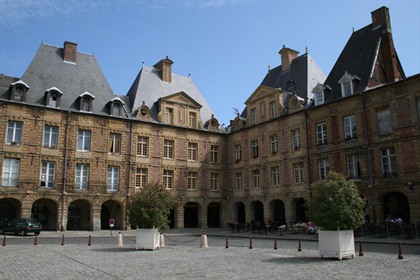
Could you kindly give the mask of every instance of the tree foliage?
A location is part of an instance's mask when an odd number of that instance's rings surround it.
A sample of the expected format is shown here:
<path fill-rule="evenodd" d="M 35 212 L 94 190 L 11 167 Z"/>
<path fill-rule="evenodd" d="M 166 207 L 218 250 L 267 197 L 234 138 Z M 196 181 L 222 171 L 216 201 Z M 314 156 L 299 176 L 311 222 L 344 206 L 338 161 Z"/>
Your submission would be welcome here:
<path fill-rule="evenodd" d="M 169 217 L 171 208 L 173 207 L 175 203 L 173 198 L 169 192 L 161 185 L 157 183 L 147 185 L 138 192 L 131 196 L 128 206 L 128 219 L 132 228 L 147 228 L 145 229 L 157 228 L 161 233 L 169 227 Z"/>
<path fill-rule="evenodd" d="M 326 179 L 316 182 L 313 187 L 313 194 L 311 199 L 308 204 L 308 217 L 318 226 L 325 230 L 349 230 L 357 228 L 364 223 L 364 210 L 365 203 L 359 194 L 357 188 L 353 182 L 346 180 L 344 176 L 338 173 L 330 172 Z"/>

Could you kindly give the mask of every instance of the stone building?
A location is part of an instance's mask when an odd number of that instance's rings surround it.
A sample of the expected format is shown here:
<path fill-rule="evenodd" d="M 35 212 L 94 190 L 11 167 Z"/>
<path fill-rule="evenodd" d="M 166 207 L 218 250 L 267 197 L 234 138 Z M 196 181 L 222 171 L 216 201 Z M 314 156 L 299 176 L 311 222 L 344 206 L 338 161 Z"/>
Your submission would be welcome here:
<path fill-rule="evenodd" d="M 249 224 L 253 221 L 284 223 L 306 221 L 304 204 L 311 196 L 311 185 L 332 170 L 342 173 L 355 182 L 366 201 L 366 217 L 373 223 L 381 224 L 387 215 L 401 216 L 406 223 L 420 220 L 420 155 L 419 146 L 420 124 L 420 74 L 406 78 L 394 47 L 388 8 L 382 7 L 372 13 L 372 23 L 352 34 L 328 77 L 324 75 L 307 51 L 303 54 L 284 46 L 280 51 L 281 65 L 270 70 L 245 102 L 246 108 L 226 127 L 221 126 L 207 103 L 190 78 L 172 73 L 173 62 L 167 56 L 152 67 L 143 65 L 127 94 L 122 96 L 113 93 L 94 56 L 78 52 L 76 43 L 65 42 L 63 48 L 42 44 L 24 74 L 19 78 L 0 75 L 0 132 L 4 140 L 0 145 L 0 163 L 2 167 L 2 183 L 0 187 L 0 218 L 37 217 L 49 230 L 69 230 L 76 229 L 97 230 L 109 228 L 109 219 L 115 219 L 118 230 L 127 228 L 126 204 L 130 196 L 149 182 L 160 182 L 177 199 L 171 215 L 171 227 L 220 227 L 228 223 Z"/>

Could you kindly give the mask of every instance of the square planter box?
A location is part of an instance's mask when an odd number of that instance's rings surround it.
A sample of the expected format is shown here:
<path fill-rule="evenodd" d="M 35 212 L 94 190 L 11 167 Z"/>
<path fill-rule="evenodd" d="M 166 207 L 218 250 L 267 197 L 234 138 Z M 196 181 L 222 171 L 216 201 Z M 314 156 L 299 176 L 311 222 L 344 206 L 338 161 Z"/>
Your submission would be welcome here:
<path fill-rule="evenodd" d="M 159 249 L 160 247 L 160 234 L 158 230 L 156 229 L 136 229 L 136 250 L 152 250 Z"/>
<path fill-rule="evenodd" d="M 318 232 L 319 236 L 319 249 L 321 258 L 326 258 L 330 257 L 337 258 L 340 260 L 344 257 L 350 257 L 354 258 L 355 254 L 354 235 L 353 230 L 337 231 L 329 231 L 321 230 Z"/>

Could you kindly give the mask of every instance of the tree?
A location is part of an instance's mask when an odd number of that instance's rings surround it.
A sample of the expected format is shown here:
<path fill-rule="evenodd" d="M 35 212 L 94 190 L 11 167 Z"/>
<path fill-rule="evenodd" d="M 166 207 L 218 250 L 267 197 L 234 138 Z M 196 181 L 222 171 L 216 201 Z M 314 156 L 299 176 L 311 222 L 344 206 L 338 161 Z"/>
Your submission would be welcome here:
<path fill-rule="evenodd" d="M 169 192 L 161 185 L 157 183 L 148 184 L 140 190 L 141 191 L 132 195 L 128 204 L 128 219 L 132 228 L 144 228 L 146 229 L 157 228 L 161 233 L 169 227 L 169 217 L 171 208 L 174 206 L 175 202 L 170 192 Z"/>
<path fill-rule="evenodd" d="M 364 223 L 364 211 L 365 201 L 361 198 L 355 185 L 352 181 L 346 180 L 344 176 L 338 173 L 330 172 L 326 179 L 316 182 L 313 187 L 313 195 L 308 204 L 308 217 L 318 226 L 325 230 L 351 230 L 356 228 Z"/>

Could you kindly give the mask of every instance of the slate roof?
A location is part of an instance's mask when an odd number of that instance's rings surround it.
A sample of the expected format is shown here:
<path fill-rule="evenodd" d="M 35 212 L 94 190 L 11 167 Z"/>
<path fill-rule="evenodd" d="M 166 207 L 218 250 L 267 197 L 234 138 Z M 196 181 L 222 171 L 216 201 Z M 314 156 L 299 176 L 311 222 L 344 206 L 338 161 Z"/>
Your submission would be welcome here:
<path fill-rule="evenodd" d="M 109 108 L 107 105 L 113 98 L 117 97 L 109 86 L 108 82 L 93 55 L 77 52 L 76 64 L 63 61 L 63 49 L 51 46 L 42 43 L 29 66 L 20 79 L 30 87 L 26 96 L 26 103 L 45 106 L 45 91 L 54 87 L 58 89 L 63 93 L 60 99 L 60 109 L 75 111 L 79 111 L 78 97 L 83 93 L 88 92 L 94 97 L 92 113 L 98 114 L 109 115 Z"/>
<path fill-rule="evenodd" d="M 150 108 L 152 119 L 157 120 L 158 110 L 158 105 L 157 101 L 161 98 L 180 92 L 184 92 L 202 106 L 200 111 L 201 113 L 201 119 L 203 123 L 211 119 L 212 114 L 214 114 L 209 105 L 199 91 L 192 81 L 191 78 L 172 73 L 172 78 L 171 82 L 165 82 L 160 79 L 160 71 L 153 67 L 148 67 L 143 65 L 143 66 L 132 85 L 127 95 L 130 98 L 131 110 L 133 114 L 143 103 Z"/>
<path fill-rule="evenodd" d="M 0 74 L 0 99 L 8 99 L 10 98 L 10 94 L 9 89 L 11 84 L 19 80 L 18 78 L 9 76 L 2 74 Z"/>

